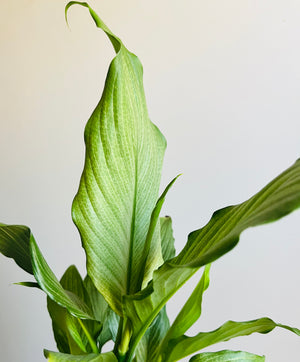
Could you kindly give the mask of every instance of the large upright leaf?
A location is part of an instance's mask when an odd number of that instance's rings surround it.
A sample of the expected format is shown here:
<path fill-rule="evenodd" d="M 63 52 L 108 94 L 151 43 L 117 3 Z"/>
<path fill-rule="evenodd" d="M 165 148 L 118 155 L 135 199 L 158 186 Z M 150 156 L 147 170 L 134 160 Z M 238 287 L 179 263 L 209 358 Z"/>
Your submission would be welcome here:
<path fill-rule="evenodd" d="M 85 128 L 86 155 L 84 168 L 78 192 L 73 202 L 72 211 L 73 219 L 81 235 L 82 243 L 87 255 L 87 271 L 97 288 L 116 312 L 122 314 L 121 300 L 123 295 L 135 293 L 138 289 L 139 277 L 133 270 L 142 270 L 142 254 L 152 211 L 157 201 L 163 156 L 166 145 L 166 141 L 155 125 L 149 120 L 143 88 L 143 73 L 141 64 L 137 57 L 126 49 L 119 38 L 114 35 L 87 4 L 83 3 L 89 10 L 97 26 L 107 34 L 117 53 L 110 65 L 102 97 Z M 159 233 L 159 227 L 156 227 L 152 240 L 145 270 L 144 282 L 151 279 L 153 270 L 162 263 Z M 71 2 L 69 6 L 78 2 Z"/>
<path fill-rule="evenodd" d="M 139 340 L 160 310 L 170 297 L 201 267 L 217 259 L 235 247 L 239 240 L 240 233 L 247 228 L 276 220 L 288 214 L 300 206 L 300 159 L 297 162 L 281 174 L 258 193 L 248 200 L 238 205 L 225 208 L 215 212 L 206 226 L 189 234 L 187 244 L 178 256 L 166 262 L 154 273 L 152 282 L 141 292 L 133 296 L 125 297 L 126 305 L 125 304 L 126 313 L 134 326 L 133 336 L 131 342 L 131 351 L 133 351 Z"/>

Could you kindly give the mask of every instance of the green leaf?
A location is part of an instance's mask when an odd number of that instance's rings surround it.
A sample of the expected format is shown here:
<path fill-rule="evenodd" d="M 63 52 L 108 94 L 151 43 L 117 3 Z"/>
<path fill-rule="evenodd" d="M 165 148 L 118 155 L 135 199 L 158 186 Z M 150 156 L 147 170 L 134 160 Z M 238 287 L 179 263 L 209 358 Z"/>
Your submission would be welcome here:
<path fill-rule="evenodd" d="M 241 232 L 250 227 L 277 220 L 291 212 L 300 206 L 300 160 L 281 174 L 258 193 L 248 200 L 238 205 L 225 208 L 215 212 L 206 226 L 189 234 L 187 244 L 178 256 L 166 262 L 154 273 L 152 282 L 142 291 L 133 296 L 125 296 L 125 310 L 134 327 L 133 335 L 131 343 L 131 351 L 133 351 L 141 337 L 165 303 L 200 267 L 217 259 L 232 249 L 237 245 Z"/>
<path fill-rule="evenodd" d="M 122 316 L 122 295 L 131 294 L 138 290 L 139 276 L 133 271 L 142 269 L 142 254 L 149 226 L 151 214 L 158 197 L 162 163 L 166 141 L 155 125 L 150 121 L 147 110 L 143 86 L 143 76 L 142 65 L 136 56 L 128 51 L 118 39 L 87 4 L 82 5 L 88 8 L 97 26 L 107 34 L 117 53 L 110 65 L 102 97 L 86 126 L 85 131 L 86 154 L 84 168 L 78 192 L 73 202 L 72 211 L 73 220 L 79 230 L 87 258 L 87 271 L 93 282 L 115 312 Z M 153 272 L 162 262 L 159 231 L 157 226 L 153 236 L 145 270 L 144 282 L 150 280 Z M 76 2 L 72 2 L 67 8 Z"/>
<path fill-rule="evenodd" d="M 44 354 L 48 361 L 53 362 L 67 362 L 71 361 L 86 362 L 116 362 L 118 361 L 113 352 L 109 352 L 101 354 L 96 354 L 80 355 L 74 356 L 76 355 L 67 354 L 45 350 L 44 349 Z"/>
<path fill-rule="evenodd" d="M 190 362 L 233 362 L 231 361 L 240 362 L 263 362 L 265 361 L 265 357 L 252 354 L 247 352 L 241 351 L 237 351 L 223 350 L 225 351 L 203 353 L 193 356 L 190 360 Z"/>
<path fill-rule="evenodd" d="M 111 340 L 115 341 L 117 334 L 119 322 L 119 316 L 110 308 L 108 304 L 103 297 L 95 287 L 89 276 L 87 276 L 84 281 L 85 288 L 88 294 L 90 301 L 92 309 L 97 320 L 102 321 L 103 327 L 100 333 L 97 338 L 100 350 L 107 341 Z"/>
<path fill-rule="evenodd" d="M 20 267 L 29 273 L 33 274 L 41 289 L 49 296 L 59 304 L 67 308 L 70 312 L 78 317 L 91 319 L 95 318 L 90 313 L 89 308 L 77 297 L 71 293 L 65 291 L 60 284 L 44 259 L 41 253 L 29 228 L 21 225 L 6 225 L 2 223 L 0 225 L 0 252 L 6 256 L 13 258 Z M 25 286 L 36 287 L 36 284 L 32 282 L 21 282 L 20 284 Z"/>
<path fill-rule="evenodd" d="M 25 282 L 18 282 L 13 284 L 18 285 L 34 288 L 41 289 L 38 283 L 29 281 Z"/>
<path fill-rule="evenodd" d="M 202 308 L 202 299 L 204 291 L 208 288 L 209 284 L 209 275 L 210 265 L 206 266 L 202 276 L 198 284 L 189 298 L 177 316 L 167 333 L 163 341 L 160 349 L 160 353 L 163 354 L 167 345 L 170 340 L 180 337 L 197 321 L 201 314 Z"/>
<path fill-rule="evenodd" d="M 160 212 L 165 200 L 165 198 L 169 190 L 175 182 L 180 175 L 178 175 L 169 183 L 162 194 L 159 198 L 153 210 L 151 215 L 149 227 L 145 241 L 142 255 L 141 260 L 141 269 L 135 272 L 139 275 L 138 284 L 138 290 L 142 289 L 146 284 L 146 282 L 143 286 L 143 281 L 148 258 L 154 233 L 157 228 L 157 224 L 159 219 Z M 160 244 L 162 247 L 162 238 Z"/>
<path fill-rule="evenodd" d="M 30 250 L 29 246 L 30 238 L 32 237 L 30 229 L 28 227 L 20 225 L 8 225 L 0 223 L 0 252 L 4 255 L 15 260 L 16 264 L 28 273 L 33 274 L 30 255 Z"/>
<path fill-rule="evenodd" d="M 160 343 L 165 336 L 170 326 L 168 317 L 166 311 L 165 306 L 160 312 L 151 325 L 141 340 L 137 348 L 136 353 L 136 358 L 137 362 L 141 362 L 156 361 L 158 360 L 158 355 Z"/>
<path fill-rule="evenodd" d="M 95 319 L 90 309 L 80 298 L 73 293 L 65 290 L 60 283 L 46 262 L 37 245 L 33 237 L 31 237 L 30 242 L 30 247 L 32 264 L 34 275 L 37 281 L 41 288 L 50 298 L 63 307 L 67 308 L 70 313 L 75 316 L 82 319 Z"/>
<path fill-rule="evenodd" d="M 228 321 L 219 328 L 210 332 L 202 332 L 192 337 L 184 336 L 171 340 L 165 353 L 166 357 L 166 362 L 170 362 L 177 361 L 208 346 L 231 339 L 236 337 L 249 335 L 256 332 L 265 334 L 271 332 L 276 327 L 284 328 L 293 332 L 300 336 L 300 330 L 287 326 L 275 323 L 275 322 L 268 318 L 262 318 L 256 320 L 244 322 L 240 322 Z"/>
<path fill-rule="evenodd" d="M 47 307 L 52 320 L 53 331 L 59 352 L 65 352 L 75 354 L 80 354 L 88 352 L 97 352 L 98 350 L 95 343 L 96 337 L 97 337 L 102 325 L 96 321 L 90 321 L 84 322 L 79 320 L 70 314 L 67 309 L 62 307 L 53 301 L 48 296 L 47 303 Z M 82 300 L 86 300 L 88 296 L 87 296 L 84 284 L 80 275 L 76 267 L 72 265 L 65 272 L 60 282 L 64 289 L 72 293 Z"/>
<path fill-rule="evenodd" d="M 160 224 L 161 244 L 162 250 L 163 260 L 166 261 L 174 257 L 175 255 L 175 251 L 174 242 L 175 240 L 173 236 L 172 221 L 170 217 L 169 216 L 165 216 L 160 218 Z"/>

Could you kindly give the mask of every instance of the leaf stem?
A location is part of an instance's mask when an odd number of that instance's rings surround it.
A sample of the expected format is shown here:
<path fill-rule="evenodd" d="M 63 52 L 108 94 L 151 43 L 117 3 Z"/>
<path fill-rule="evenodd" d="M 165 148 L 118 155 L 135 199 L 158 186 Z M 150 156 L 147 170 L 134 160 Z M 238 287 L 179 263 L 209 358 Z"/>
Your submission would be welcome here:
<path fill-rule="evenodd" d="M 81 326 L 86 336 L 93 351 L 93 353 L 98 354 L 99 354 L 99 351 L 96 344 L 94 340 L 91 336 L 89 332 L 81 319 L 78 318 L 79 323 Z"/>
<path fill-rule="evenodd" d="M 118 331 L 117 334 L 115 343 L 113 353 L 114 351 L 115 355 L 118 355 L 118 347 L 120 343 L 122 337 L 123 323 L 123 317 L 121 317 L 119 321 Z"/>
<path fill-rule="evenodd" d="M 122 333 L 122 337 L 120 342 L 118 346 L 118 354 L 121 360 L 125 360 L 127 352 L 128 352 L 129 345 L 132 334 L 131 324 L 128 318 L 126 317 L 124 317 Z"/>

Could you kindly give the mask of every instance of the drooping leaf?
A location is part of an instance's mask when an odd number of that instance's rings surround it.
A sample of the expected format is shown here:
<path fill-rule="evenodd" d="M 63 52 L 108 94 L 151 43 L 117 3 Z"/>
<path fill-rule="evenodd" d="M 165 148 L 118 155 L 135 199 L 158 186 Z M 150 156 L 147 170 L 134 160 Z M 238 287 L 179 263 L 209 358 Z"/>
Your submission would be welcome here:
<path fill-rule="evenodd" d="M 76 355 L 67 354 L 45 350 L 44 349 L 44 354 L 46 358 L 47 358 L 49 362 L 70 362 L 74 361 L 83 362 L 116 362 L 118 361 L 113 352 L 109 352 L 101 354 L 96 354 L 80 355 L 74 356 Z"/>
<path fill-rule="evenodd" d="M 190 360 L 190 362 L 233 362 L 231 361 L 240 362 L 262 362 L 266 361 L 264 356 L 260 356 L 246 352 L 242 351 L 237 351 L 223 350 L 225 351 L 213 352 L 209 352 L 203 353 L 193 356 Z"/>
<path fill-rule="evenodd" d="M 152 282 L 142 291 L 133 296 L 125 296 L 125 307 L 126 313 L 134 326 L 131 348 L 133 352 L 139 340 L 160 310 L 170 297 L 201 267 L 219 258 L 237 245 L 241 232 L 250 227 L 277 220 L 291 212 L 300 206 L 300 159 L 297 162 L 272 181 L 258 193 L 248 200 L 238 205 L 225 208 L 215 212 L 206 226 L 189 234 L 187 244 L 178 256 L 166 262 L 154 273 Z"/>
<path fill-rule="evenodd" d="M 0 252 L 4 255 L 15 260 L 16 264 L 28 273 L 33 274 L 31 262 L 29 244 L 31 236 L 31 232 L 29 228 L 25 226 L 21 225 L 8 225 L 0 223 Z"/>
<path fill-rule="evenodd" d="M 32 262 L 33 272 L 36 279 L 42 290 L 54 301 L 63 307 L 67 308 L 70 313 L 79 318 L 86 319 L 95 319 L 90 309 L 80 298 L 73 293 L 65 290 L 60 283 L 46 262 L 37 245 L 32 235 L 30 242 L 31 260 Z"/>
<path fill-rule="evenodd" d="M 0 225 L 0 252 L 6 256 L 13 258 L 18 265 L 23 269 L 34 276 L 40 287 L 44 292 L 59 304 L 69 309 L 69 311 L 78 317 L 93 319 L 88 307 L 77 297 L 71 293 L 65 291 L 60 284 L 46 262 L 41 253 L 29 228 L 22 225 L 6 225 L 2 223 Z M 24 286 L 37 287 L 34 282 L 21 282 L 20 284 Z"/>
<path fill-rule="evenodd" d="M 166 142 L 159 130 L 149 119 L 143 88 L 142 66 L 138 58 L 127 50 L 119 38 L 114 35 L 87 4 L 82 5 L 88 8 L 97 26 L 107 34 L 117 53 L 110 65 L 102 97 L 86 126 L 85 131 L 86 154 L 84 168 L 78 192 L 72 205 L 72 217 L 79 231 L 87 257 L 87 271 L 93 282 L 115 312 L 122 316 L 122 295 L 137 292 L 139 276 L 133 270 L 141 270 L 142 254 L 152 212 L 158 197 L 162 163 Z M 157 226 L 153 236 L 145 270 L 144 281 L 151 279 L 153 272 L 162 262 L 159 233 Z M 76 2 L 71 2 L 66 9 Z"/>
<path fill-rule="evenodd" d="M 174 239 L 173 235 L 172 222 L 171 218 L 168 216 L 164 217 L 160 217 L 160 224 L 161 244 L 162 250 L 163 260 L 166 261 L 174 257 L 175 255 Z"/>
<path fill-rule="evenodd" d="M 209 284 L 209 275 L 210 265 L 206 266 L 202 276 L 198 284 L 189 298 L 181 310 L 172 324 L 161 344 L 160 350 L 160 354 L 164 353 L 169 341 L 173 339 L 177 339 L 187 332 L 190 327 L 197 321 L 201 314 L 202 308 L 202 299 L 204 291 L 208 288 Z"/>
<path fill-rule="evenodd" d="M 208 346 L 231 339 L 236 337 L 249 335 L 256 332 L 265 334 L 271 332 L 276 327 L 280 327 L 291 331 L 300 336 L 300 330 L 291 327 L 276 323 L 267 317 L 247 322 L 240 322 L 228 321 L 219 328 L 213 331 L 200 333 L 192 337 L 184 336 L 171 340 L 165 353 L 166 358 L 164 362 L 170 362 L 177 361 Z"/>

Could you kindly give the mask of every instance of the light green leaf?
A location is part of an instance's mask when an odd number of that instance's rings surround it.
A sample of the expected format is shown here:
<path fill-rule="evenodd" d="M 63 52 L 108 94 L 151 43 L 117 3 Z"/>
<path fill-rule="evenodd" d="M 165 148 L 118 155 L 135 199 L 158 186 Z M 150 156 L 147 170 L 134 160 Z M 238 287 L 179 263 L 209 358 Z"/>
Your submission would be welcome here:
<path fill-rule="evenodd" d="M 80 355 L 74 356 L 76 355 L 67 354 L 45 350 L 44 349 L 44 354 L 46 358 L 47 358 L 49 362 L 67 362 L 71 361 L 86 362 L 116 362 L 118 361 L 113 352 L 109 352 L 101 354 L 96 354 Z"/>
<path fill-rule="evenodd" d="M 67 308 L 70 313 L 75 316 L 82 319 L 95 319 L 90 309 L 80 298 L 73 293 L 65 290 L 60 283 L 46 262 L 37 245 L 33 237 L 31 237 L 30 242 L 30 247 L 32 264 L 34 275 L 37 281 L 41 288 L 50 298 L 63 307 Z"/>
<path fill-rule="evenodd" d="M 210 265 L 206 266 L 202 276 L 198 284 L 189 298 L 175 319 L 163 341 L 160 349 L 160 353 L 163 354 L 167 345 L 170 340 L 180 337 L 197 321 L 201 314 L 202 308 L 202 299 L 204 291 L 208 288 L 209 284 L 209 275 Z"/>
<path fill-rule="evenodd" d="M 175 251 L 174 242 L 175 240 L 173 236 L 172 221 L 170 217 L 169 216 L 165 216 L 160 218 L 160 224 L 161 244 L 162 250 L 163 260 L 166 261 L 174 257 L 175 255 Z"/>
<path fill-rule="evenodd" d="M 145 272 L 146 267 L 150 249 L 154 233 L 157 228 L 157 224 L 159 219 L 160 212 L 165 200 L 165 198 L 169 190 L 175 182 L 180 175 L 178 175 L 168 184 L 164 191 L 159 198 L 153 210 L 151 215 L 149 227 L 145 241 L 142 255 L 141 260 L 141 269 L 135 272 L 139 275 L 138 284 L 138 290 L 147 285 L 147 280 L 143 283 Z M 162 245 L 163 240 L 161 239 L 160 245 Z"/>
<path fill-rule="evenodd" d="M 265 357 L 252 354 L 247 352 L 241 351 L 237 351 L 223 350 L 225 351 L 203 353 L 193 356 L 190 360 L 190 362 L 234 362 L 232 361 L 239 362 L 263 362 L 265 361 Z"/>
<path fill-rule="evenodd" d="M 240 322 L 228 321 L 219 328 L 213 331 L 200 333 L 193 337 L 183 336 L 170 341 L 167 349 L 165 350 L 166 362 L 170 362 L 177 361 L 208 346 L 231 339 L 236 337 L 249 335 L 256 332 L 265 334 L 271 332 L 276 327 L 284 328 L 293 332 L 300 336 L 300 330 L 287 326 L 275 323 L 275 322 L 268 318 L 262 318 L 256 320 L 244 322 Z"/>
<path fill-rule="evenodd" d="M 171 296 L 201 267 L 217 259 L 235 247 L 242 231 L 250 227 L 277 220 L 291 212 L 300 206 L 300 159 L 297 162 L 281 174 L 258 193 L 248 200 L 238 205 L 225 208 L 215 212 L 206 226 L 189 234 L 187 244 L 178 256 L 166 262 L 154 273 L 152 282 L 141 292 L 133 296 L 125 296 L 125 311 L 135 328 L 131 343 L 131 351 L 133 351 L 138 342 L 159 311 Z"/>
<path fill-rule="evenodd" d="M 8 225 L 0 223 L 0 252 L 4 255 L 15 260 L 16 264 L 28 273 L 33 274 L 30 255 L 29 243 L 31 236 L 31 232 L 29 228 L 25 226 L 19 225 Z"/>
<path fill-rule="evenodd" d="M 143 75 L 142 66 L 138 58 L 127 50 L 119 39 L 107 27 L 89 6 L 83 3 L 89 10 L 97 26 L 107 34 L 117 53 L 110 65 L 102 97 L 85 128 L 86 158 L 78 192 L 73 202 L 72 211 L 73 219 L 79 231 L 87 257 L 87 271 L 93 282 L 115 312 L 122 316 L 122 295 L 135 293 L 138 289 L 139 275 L 133 271 L 142 269 L 142 255 L 152 212 L 158 197 L 162 163 L 166 141 L 155 125 L 150 121 L 147 110 L 143 86 Z M 150 280 L 153 272 L 162 262 L 159 231 L 157 226 L 153 236 L 145 270 L 144 282 Z"/>

